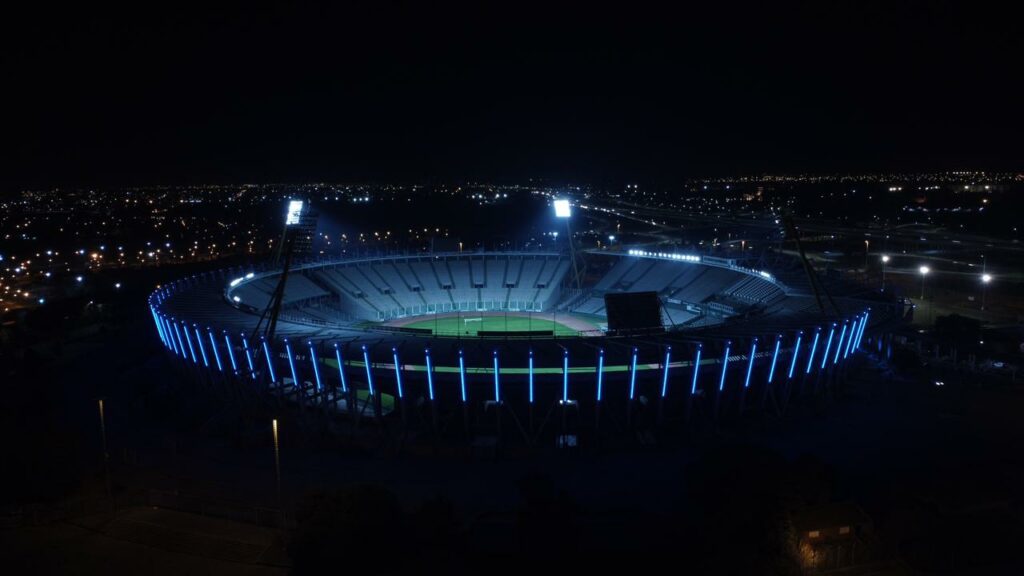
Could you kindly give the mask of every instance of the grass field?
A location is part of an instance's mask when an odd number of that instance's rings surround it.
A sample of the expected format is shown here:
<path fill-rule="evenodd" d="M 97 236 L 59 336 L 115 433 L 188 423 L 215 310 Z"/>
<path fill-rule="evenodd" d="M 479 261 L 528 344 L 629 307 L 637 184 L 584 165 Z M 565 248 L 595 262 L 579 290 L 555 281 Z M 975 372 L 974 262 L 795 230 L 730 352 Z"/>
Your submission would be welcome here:
<path fill-rule="evenodd" d="M 461 317 L 448 317 L 430 318 L 404 325 L 409 328 L 430 329 L 439 335 L 452 335 L 456 334 L 474 336 L 480 331 L 555 331 L 556 335 L 576 335 L 578 330 L 557 322 L 546 319 L 509 315 L 473 315 L 469 314 Z"/>

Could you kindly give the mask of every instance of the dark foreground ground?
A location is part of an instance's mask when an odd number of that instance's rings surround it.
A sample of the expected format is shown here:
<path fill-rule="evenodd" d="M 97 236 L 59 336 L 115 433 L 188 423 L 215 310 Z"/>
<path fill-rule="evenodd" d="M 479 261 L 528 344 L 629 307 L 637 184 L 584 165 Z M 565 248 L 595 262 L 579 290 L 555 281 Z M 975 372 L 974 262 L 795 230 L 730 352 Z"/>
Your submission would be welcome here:
<path fill-rule="evenodd" d="M 1024 568 L 1017 544 L 1024 535 L 1024 460 L 1022 456 L 1024 387 L 976 388 L 968 378 L 938 387 L 923 372 L 890 378 L 878 363 L 863 361 L 839 401 L 801 406 L 782 418 L 752 419 L 669 446 L 563 456 L 555 453 L 493 460 L 472 458 L 465 450 L 438 455 L 397 452 L 385 443 L 350 443 L 282 422 L 282 494 L 277 495 L 269 434 L 231 429 L 216 398 L 183 390 L 142 314 L 114 318 L 103 331 L 65 337 L 59 349 L 42 342 L 23 357 L 7 356 L 3 372 L 4 524 L 0 529 L 0 564 L 7 573 L 63 573 L 242 574 L 439 571 L 508 573 L 549 567 L 604 571 L 666 566 L 693 573 L 800 573 L 791 516 L 826 502 L 853 501 L 870 516 L 873 560 L 853 573 L 1019 574 Z M 104 474 L 97 402 L 105 397 L 111 481 Z"/>

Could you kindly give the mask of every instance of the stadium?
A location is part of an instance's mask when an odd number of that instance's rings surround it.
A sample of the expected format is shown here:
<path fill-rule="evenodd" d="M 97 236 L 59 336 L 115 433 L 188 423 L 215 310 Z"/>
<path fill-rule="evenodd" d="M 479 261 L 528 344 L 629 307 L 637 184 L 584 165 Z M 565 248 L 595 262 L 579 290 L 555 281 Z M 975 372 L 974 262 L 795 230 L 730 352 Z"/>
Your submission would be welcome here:
<path fill-rule="evenodd" d="M 189 277 L 159 288 L 149 299 L 154 325 L 167 351 L 191 377 L 238 397 L 250 397 L 299 411 L 312 408 L 330 418 L 396 422 L 406 429 L 473 438 L 521 438 L 529 444 L 550 437 L 563 447 L 604 434 L 783 411 L 792 398 L 827 391 L 843 378 L 845 367 L 862 351 L 882 352 L 890 325 L 904 313 L 901 306 L 855 284 L 808 275 L 797 258 L 781 254 L 754 263 L 709 253 L 678 252 L 640 246 L 575 251 L 571 245 L 564 250 L 432 252 L 268 264 L 261 268 L 232 268 Z"/>

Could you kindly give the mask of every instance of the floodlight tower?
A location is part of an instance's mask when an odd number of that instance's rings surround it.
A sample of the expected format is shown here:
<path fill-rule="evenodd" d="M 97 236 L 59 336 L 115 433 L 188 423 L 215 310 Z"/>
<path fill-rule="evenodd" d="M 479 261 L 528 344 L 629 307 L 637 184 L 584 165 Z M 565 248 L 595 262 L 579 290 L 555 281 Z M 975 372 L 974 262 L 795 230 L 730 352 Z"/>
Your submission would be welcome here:
<path fill-rule="evenodd" d="M 252 340 L 258 335 L 263 321 L 267 319 L 267 325 L 263 336 L 268 341 L 272 341 L 275 331 L 294 251 L 295 241 L 303 215 L 308 209 L 306 201 L 293 199 L 289 201 L 285 219 L 285 224 L 282 243 L 279 249 L 279 259 L 283 259 L 282 273 L 275 289 L 253 332 Z"/>
<path fill-rule="evenodd" d="M 580 273 L 577 266 L 573 237 L 570 224 L 572 211 L 569 199 L 555 199 L 553 203 L 556 218 L 564 219 L 566 223 L 568 240 L 570 251 L 571 264 L 574 281 L 577 289 L 581 289 L 581 282 Z"/>

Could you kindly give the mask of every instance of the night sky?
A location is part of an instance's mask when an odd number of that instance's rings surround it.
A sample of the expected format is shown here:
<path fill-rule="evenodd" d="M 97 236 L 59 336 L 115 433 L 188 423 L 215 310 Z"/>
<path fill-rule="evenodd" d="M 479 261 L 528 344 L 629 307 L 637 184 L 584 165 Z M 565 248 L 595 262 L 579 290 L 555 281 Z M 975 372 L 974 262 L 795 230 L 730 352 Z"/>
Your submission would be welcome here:
<path fill-rule="evenodd" d="M 707 11 L 656 12 L 628 3 L 615 11 L 595 12 L 593 5 L 559 9 L 511 3 L 486 9 L 391 6 L 359 9 L 255 9 L 184 15 L 173 5 L 160 12 L 42 12 L 8 16 L 2 25 L 4 114 L 1 183 L 4 193 L 31 186 L 231 182 L 522 180 L 538 177 L 561 181 L 671 183 L 687 177 L 765 172 L 995 169 L 1020 171 L 1024 150 L 1023 36 L 1013 15 L 932 2 L 898 6 L 811 2 L 770 8 L 730 5 Z"/>

